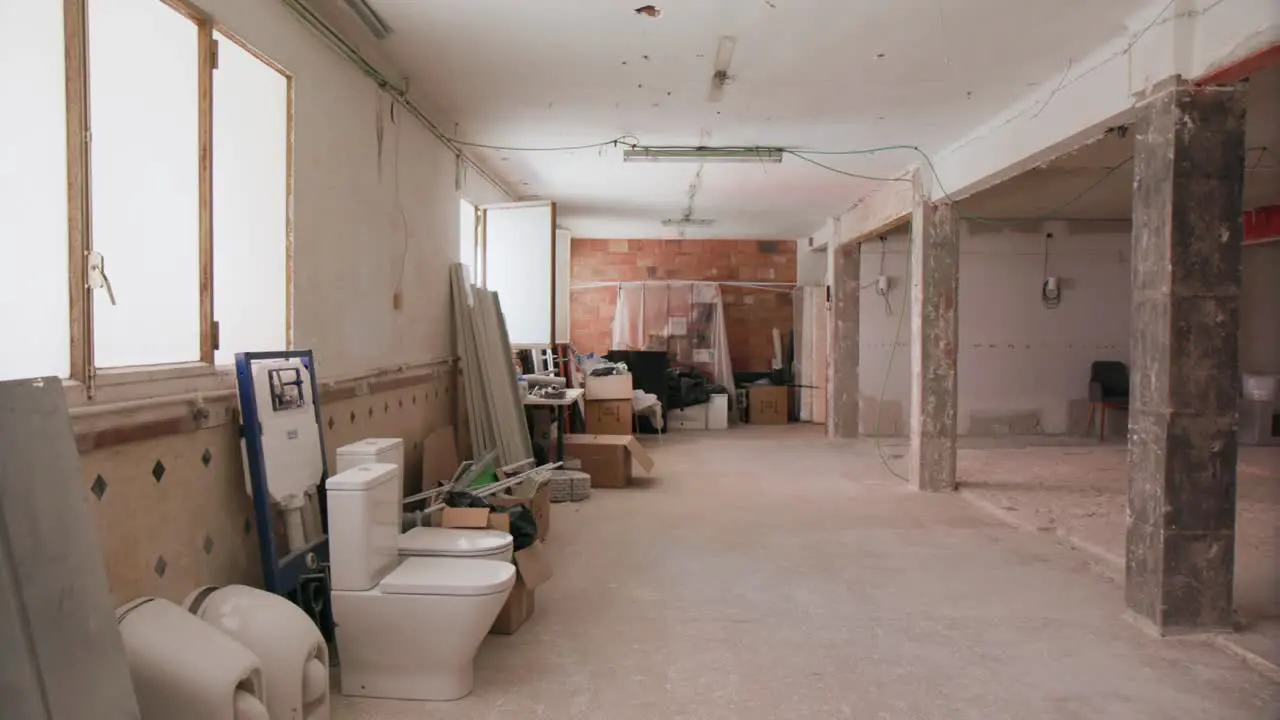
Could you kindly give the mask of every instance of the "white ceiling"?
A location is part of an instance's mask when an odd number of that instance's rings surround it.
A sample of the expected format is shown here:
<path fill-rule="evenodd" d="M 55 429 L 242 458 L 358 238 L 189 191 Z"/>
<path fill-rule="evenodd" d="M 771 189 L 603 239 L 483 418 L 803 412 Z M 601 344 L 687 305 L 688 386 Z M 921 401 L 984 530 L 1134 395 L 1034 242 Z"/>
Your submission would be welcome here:
<path fill-rule="evenodd" d="M 960 204 L 961 213 L 972 216 L 1003 218 L 1038 218 L 1048 216 L 1064 219 L 1127 219 L 1131 216 L 1133 135 L 1109 134 L 1078 150 L 967 199 Z M 1245 179 L 1243 207 L 1249 209 L 1280 203 L 1280 65 L 1260 72 L 1249 79 L 1247 94 Z"/>
<path fill-rule="evenodd" d="M 1056 80 L 1068 63 L 1124 30 L 1123 20 L 1148 0 L 782 0 L 669 0 L 658 19 L 636 14 L 637 0 L 369 0 L 394 31 L 381 47 L 409 74 L 413 87 L 458 123 L 454 134 L 462 140 L 509 147 L 572 147 L 632 134 L 648 145 L 758 145 L 833 150 L 908 143 L 935 153 L 1037 85 Z M 623 164 L 619 147 L 559 152 L 475 151 L 474 156 L 521 194 L 557 200 L 561 223 L 581 237 L 654 237 L 672 234 L 659 223 L 684 214 L 699 165 Z M 704 165 L 693 200 L 693 216 L 716 220 L 711 228 L 686 230 L 688 237 L 796 237 L 808 235 L 875 185 L 845 177 L 788 156 L 781 165 Z M 871 156 L 814 158 L 848 171 L 880 176 L 897 174 L 916 160 L 909 153 L 893 152 Z M 721 36 L 737 38 L 723 101 L 708 101 L 716 47 Z"/>

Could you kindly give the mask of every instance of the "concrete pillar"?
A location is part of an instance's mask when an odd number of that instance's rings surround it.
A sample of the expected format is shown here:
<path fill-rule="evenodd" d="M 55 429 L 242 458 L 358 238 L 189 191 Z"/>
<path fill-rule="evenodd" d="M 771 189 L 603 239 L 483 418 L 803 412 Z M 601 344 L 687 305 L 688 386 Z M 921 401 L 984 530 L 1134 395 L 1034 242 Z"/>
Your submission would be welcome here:
<path fill-rule="evenodd" d="M 958 307 L 958 235 L 954 207 L 948 202 L 933 204 L 929 198 L 929 179 L 917 171 L 913 179 L 915 199 L 911 223 L 910 271 L 912 283 L 911 322 L 912 373 L 910 419 L 909 481 L 921 491 L 954 491 L 956 481 Z"/>
<path fill-rule="evenodd" d="M 1242 199 L 1244 156 L 1244 94 L 1235 88 L 1196 88 L 1180 86 L 1162 92 L 1141 106 L 1136 127 L 1133 225 L 1132 318 L 1126 604 L 1161 633 L 1228 628 L 1232 625 L 1239 371 L 1238 340 L 1242 242 Z"/>
<path fill-rule="evenodd" d="M 828 438 L 854 438 L 859 436 L 859 334 L 861 258 L 860 243 L 837 244 L 838 233 L 829 242 L 829 263 L 831 270 L 829 290 L 831 301 L 828 317 L 829 335 L 828 396 L 829 400 L 827 422 Z"/>

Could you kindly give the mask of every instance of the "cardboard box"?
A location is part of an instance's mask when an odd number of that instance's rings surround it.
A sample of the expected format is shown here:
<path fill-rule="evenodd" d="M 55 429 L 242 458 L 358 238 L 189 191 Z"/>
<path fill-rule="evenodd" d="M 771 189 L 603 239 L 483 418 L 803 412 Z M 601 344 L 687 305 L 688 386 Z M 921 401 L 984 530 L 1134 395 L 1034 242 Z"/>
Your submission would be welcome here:
<path fill-rule="evenodd" d="M 491 627 L 490 633 L 511 635 L 515 633 L 532 615 L 535 609 L 535 590 L 553 576 L 552 569 L 544 547 L 540 541 L 515 553 L 514 560 L 517 570 L 516 582 L 502 609 Z"/>
<path fill-rule="evenodd" d="M 726 394 L 712 394 L 707 409 L 707 430 L 726 430 L 729 426 L 729 396 Z"/>
<path fill-rule="evenodd" d="M 679 409 L 672 409 L 667 412 L 666 423 L 671 430 L 708 430 L 708 408 L 705 404 Z"/>
<path fill-rule="evenodd" d="M 586 429 L 588 434 L 605 435 L 631 435 L 633 431 L 633 400 L 586 400 Z"/>
<path fill-rule="evenodd" d="M 752 385 L 749 389 L 749 400 L 750 406 L 748 420 L 749 424 L 774 425 L 788 423 L 788 388 L 783 386 L 763 385 Z"/>
<path fill-rule="evenodd" d="M 519 506 L 524 506 L 533 514 L 537 529 L 538 540 L 543 541 L 549 537 L 549 530 L 551 522 L 551 492 L 550 481 L 542 483 L 531 497 L 522 497 L 506 495 L 488 497 L 489 502 L 496 507 L 502 507 L 507 508 Z"/>
<path fill-rule="evenodd" d="M 602 435 L 569 435 L 565 437 L 566 454 L 578 460 L 583 471 L 592 477 L 592 488 L 624 488 L 631 482 L 633 460 L 647 472 L 652 470 L 653 462 L 636 439 L 632 436 Z"/>
<path fill-rule="evenodd" d="M 494 513 L 488 508 L 460 508 L 446 507 L 441 513 L 441 519 L 440 526 L 446 528 L 477 529 L 492 529 L 510 532 L 509 517 L 502 513 Z"/>
<path fill-rule="evenodd" d="M 616 375 L 599 377 L 587 376 L 585 380 L 585 399 L 590 400 L 632 400 L 634 391 L 631 374 Z"/>

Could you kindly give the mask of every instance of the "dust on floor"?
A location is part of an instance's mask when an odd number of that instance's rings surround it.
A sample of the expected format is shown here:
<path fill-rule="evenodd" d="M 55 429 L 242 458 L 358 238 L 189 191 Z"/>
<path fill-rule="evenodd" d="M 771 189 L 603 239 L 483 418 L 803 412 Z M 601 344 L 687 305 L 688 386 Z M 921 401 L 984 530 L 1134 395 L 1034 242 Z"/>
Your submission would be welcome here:
<path fill-rule="evenodd" d="M 1089 559 L 1048 537 L 1011 527 L 958 496 L 917 494 L 889 472 L 871 441 L 828 441 L 814 428 L 792 426 L 678 434 L 648 445 L 657 464 L 655 475 L 626 490 L 597 490 L 587 502 L 556 506 L 550 547 L 556 576 L 538 591 L 536 616 L 513 637 L 489 636 L 477 656 L 475 692 L 461 701 L 437 704 L 337 697 L 334 717 L 394 720 L 417 718 L 667 719 L 838 718 L 964 719 L 1027 718 L 1200 718 L 1216 720 L 1273 718 L 1280 707 L 1280 686 L 1205 641 L 1157 641 L 1124 620 L 1121 587 L 1091 570 Z"/>

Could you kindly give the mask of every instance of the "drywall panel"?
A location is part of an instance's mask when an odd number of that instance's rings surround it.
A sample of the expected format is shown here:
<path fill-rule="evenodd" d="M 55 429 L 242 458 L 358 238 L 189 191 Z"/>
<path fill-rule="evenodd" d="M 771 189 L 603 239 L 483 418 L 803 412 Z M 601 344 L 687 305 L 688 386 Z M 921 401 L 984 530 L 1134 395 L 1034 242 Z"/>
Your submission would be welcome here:
<path fill-rule="evenodd" d="M 116 628 L 99 546 L 80 479 L 80 463 L 60 381 L 52 378 L 0 383 L 0 649 L 0 687 L 5 717 L 79 720 L 93 718 L 137 718 L 138 714 L 124 649 Z"/>
<path fill-rule="evenodd" d="M 510 340 L 513 345 L 544 345 L 554 341 L 556 316 L 555 305 L 555 248 L 554 207 L 553 203 L 540 202 L 483 207 L 483 244 L 485 255 L 484 287 L 499 294 Z"/>

